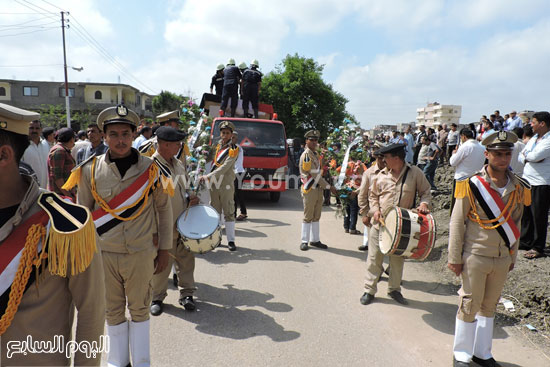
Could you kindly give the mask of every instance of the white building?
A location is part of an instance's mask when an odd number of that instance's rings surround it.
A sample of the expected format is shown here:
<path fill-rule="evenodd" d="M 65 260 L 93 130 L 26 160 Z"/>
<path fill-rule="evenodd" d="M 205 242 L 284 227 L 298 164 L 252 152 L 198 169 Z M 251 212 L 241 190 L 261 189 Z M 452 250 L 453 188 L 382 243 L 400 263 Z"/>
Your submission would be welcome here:
<path fill-rule="evenodd" d="M 444 105 L 434 102 L 435 103 L 430 103 L 425 107 L 417 108 L 416 126 L 423 125 L 427 127 L 431 127 L 444 124 L 448 126 L 453 123 L 459 125 L 459 119 L 460 121 L 462 107 L 459 105 Z"/>

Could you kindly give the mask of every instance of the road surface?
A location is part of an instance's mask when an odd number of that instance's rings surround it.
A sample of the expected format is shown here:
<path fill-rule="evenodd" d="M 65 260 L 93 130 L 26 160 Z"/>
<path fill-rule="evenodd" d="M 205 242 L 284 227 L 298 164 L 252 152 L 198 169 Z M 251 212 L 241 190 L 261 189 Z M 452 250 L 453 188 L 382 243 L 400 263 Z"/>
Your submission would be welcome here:
<path fill-rule="evenodd" d="M 195 276 L 198 288 L 196 292 L 198 311 L 186 312 L 177 304 L 178 293 L 170 283 L 163 315 L 151 318 L 151 357 L 153 366 L 438 366 L 452 366 L 452 348 L 457 298 L 454 291 L 436 282 L 434 276 L 426 272 L 421 263 L 406 262 L 402 294 L 410 301 L 410 306 L 401 306 L 386 296 L 387 278 L 381 280 L 375 304 L 361 306 L 359 299 L 363 292 L 366 253 L 356 250 L 363 236 L 344 234 L 341 218 L 335 218 L 334 208 L 324 207 L 321 222 L 321 240 L 330 246 L 328 250 L 311 249 L 305 252 L 299 250 L 302 212 L 302 203 L 298 192 L 294 190 L 282 194 L 280 202 L 276 204 L 269 202 L 266 195 L 248 194 L 249 221 L 237 223 L 237 252 L 229 252 L 225 246 L 197 257 Z M 550 361 L 525 338 L 496 325 L 493 350 L 495 357 L 504 366 L 550 366 Z"/>

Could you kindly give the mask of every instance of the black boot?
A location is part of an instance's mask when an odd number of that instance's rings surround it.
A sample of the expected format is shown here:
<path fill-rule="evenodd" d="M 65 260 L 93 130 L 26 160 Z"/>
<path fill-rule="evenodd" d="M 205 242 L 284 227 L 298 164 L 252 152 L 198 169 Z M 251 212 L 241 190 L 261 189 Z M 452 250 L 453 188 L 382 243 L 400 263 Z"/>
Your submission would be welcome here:
<path fill-rule="evenodd" d="M 244 110 L 243 112 L 243 116 L 244 118 L 248 118 L 248 110 Z"/>
<path fill-rule="evenodd" d="M 254 118 L 257 119 L 258 119 L 258 115 L 259 117 L 258 113 L 258 109 L 256 109 L 258 108 L 254 109 Z"/>
<path fill-rule="evenodd" d="M 231 108 L 231 117 L 235 117 L 236 109 L 237 108 Z"/>

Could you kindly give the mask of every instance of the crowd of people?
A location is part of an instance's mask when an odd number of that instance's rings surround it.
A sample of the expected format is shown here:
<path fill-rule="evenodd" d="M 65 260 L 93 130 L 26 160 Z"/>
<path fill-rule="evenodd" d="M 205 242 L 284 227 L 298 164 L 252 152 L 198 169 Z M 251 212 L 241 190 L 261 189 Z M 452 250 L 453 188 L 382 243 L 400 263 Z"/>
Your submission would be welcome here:
<path fill-rule="evenodd" d="M 0 103 L 0 213 L 0 248 L 3 267 L 0 332 L 3 351 L 7 340 L 23 340 L 27 334 L 45 342 L 51 334 L 71 338 L 74 306 L 78 309 L 76 341 L 100 342 L 106 320 L 109 339 L 109 365 L 149 365 L 149 315 L 162 315 L 170 270 L 175 262 L 180 305 L 187 311 L 195 311 L 194 254 L 180 242 L 176 220 L 185 210 L 200 203 L 210 204 L 223 219 L 228 250 L 235 251 L 235 221 L 248 217 L 238 182 L 244 173 L 242 148 L 236 144 L 238 134 L 232 121 L 222 120 L 219 125 L 220 137 L 208 153 L 209 170 L 199 177 L 196 188 L 189 179 L 186 166 L 187 134 L 180 130 L 179 110 L 160 114 L 152 127 L 144 124 L 134 112 L 122 105 L 104 109 L 86 131 L 75 133 L 71 128 L 42 129 L 39 114 Z M 397 206 L 429 216 L 437 166 L 445 163 L 455 168 L 449 240 L 448 268 L 462 278 L 453 349 L 455 366 L 466 366 L 473 360 L 484 367 L 496 365 L 491 353 L 494 312 L 508 272 L 514 268 L 518 248 L 527 250 L 523 256 L 529 259 L 545 256 L 550 196 L 550 113 L 537 111 L 528 122 L 519 123 L 515 112 L 506 120 L 491 116 L 477 127 L 440 126 L 435 130 L 421 126 L 415 134 L 409 128 L 388 138 L 363 136 L 363 144 L 351 144 L 338 168 L 327 160 L 342 152 L 340 143 L 320 146 L 320 132 L 313 130 L 306 132 L 304 145 L 295 139 L 289 158 L 298 176 L 304 211 L 299 249 L 306 252 L 311 246 L 327 250 L 328 246 L 321 241 L 321 211 L 332 195 L 345 210 L 343 229 L 348 234 L 362 234 L 356 229 L 359 217 L 365 226 L 360 250 L 368 251 L 364 292 L 359 301 L 365 306 L 375 301 L 378 280 L 385 271 L 389 275 L 388 295 L 401 305 L 409 304 L 400 291 L 405 257 L 390 254 L 388 270 L 383 268 L 384 255 L 379 247 L 386 213 Z M 63 353 L 17 355 L 10 363 L 67 365 L 69 358 Z M 99 364 L 101 353 L 91 358 L 77 351 L 74 365 Z M 199 186 L 209 193 L 205 197 L 196 195 Z M 237 217 L 236 202 L 240 203 L 241 215 Z M 338 171 L 338 181 L 328 170 Z M 2 363 L 8 362 L 3 352 Z"/>

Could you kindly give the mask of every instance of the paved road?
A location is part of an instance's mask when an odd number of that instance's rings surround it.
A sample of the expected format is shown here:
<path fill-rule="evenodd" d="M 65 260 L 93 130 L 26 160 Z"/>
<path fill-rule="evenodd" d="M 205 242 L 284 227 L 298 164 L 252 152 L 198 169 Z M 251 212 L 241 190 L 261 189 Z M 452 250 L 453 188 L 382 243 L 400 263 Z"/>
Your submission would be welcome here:
<path fill-rule="evenodd" d="M 356 250 L 362 236 L 344 234 L 340 219 L 336 219 L 333 210 L 325 207 L 321 221 L 321 239 L 331 247 L 327 250 L 311 249 L 305 253 L 299 250 L 302 203 L 297 191 L 283 193 L 278 204 L 269 203 L 264 195 L 249 194 L 249 221 L 237 224 L 237 251 L 232 253 L 224 247 L 197 258 L 196 273 L 198 312 L 185 312 L 177 303 L 178 292 L 170 286 L 164 314 L 152 318 L 151 329 L 152 363 L 156 366 L 420 366 L 450 366 L 457 298 L 424 271 L 421 264 L 406 263 L 403 292 L 410 301 L 410 307 L 400 306 L 386 296 L 386 280 L 381 281 L 376 303 L 366 306 L 359 304 L 365 268 L 365 254 Z M 512 335 L 510 330 L 497 327 L 495 331 L 494 353 L 504 366 L 550 366 L 550 362 L 526 340 Z"/>

